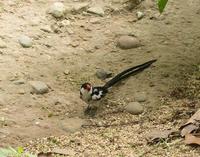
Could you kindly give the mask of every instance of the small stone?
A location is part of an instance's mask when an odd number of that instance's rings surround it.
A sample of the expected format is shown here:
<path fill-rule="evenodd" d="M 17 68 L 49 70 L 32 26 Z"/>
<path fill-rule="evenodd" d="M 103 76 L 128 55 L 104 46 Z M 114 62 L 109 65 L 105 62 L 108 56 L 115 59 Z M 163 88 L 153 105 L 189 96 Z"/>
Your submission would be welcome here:
<path fill-rule="evenodd" d="M 144 13 L 140 11 L 137 11 L 136 14 L 138 20 L 142 19 L 144 17 Z"/>
<path fill-rule="evenodd" d="M 24 95 L 26 93 L 24 89 L 19 89 L 18 94 Z"/>
<path fill-rule="evenodd" d="M 99 6 L 94 6 L 96 7 L 92 7 L 87 10 L 88 13 L 91 13 L 96 14 L 100 16 L 104 16 L 104 12 L 103 8 Z"/>
<path fill-rule="evenodd" d="M 48 25 L 41 27 L 40 29 L 45 32 L 50 33 L 52 32 L 52 30 L 50 26 Z"/>
<path fill-rule="evenodd" d="M 77 131 L 81 129 L 82 125 L 86 123 L 85 122 L 83 119 L 77 118 L 70 118 L 66 119 L 62 121 L 61 122 L 61 127 L 64 131 L 72 133 Z"/>
<path fill-rule="evenodd" d="M 122 36 L 118 39 L 117 46 L 118 46 L 122 49 L 127 49 L 136 48 L 140 46 L 141 46 L 141 44 L 139 40 L 135 37 L 129 36 Z"/>
<path fill-rule="evenodd" d="M 91 18 L 89 21 L 90 23 L 95 24 L 99 24 L 100 23 L 100 19 L 98 18 Z"/>
<path fill-rule="evenodd" d="M 54 33 L 61 33 L 61 31 L 58 25 L 51 25 L 51 28 Z"/>
<path fill-rule="evenodd" d="M 60 26 L 64 27 L 65 26 L 70 26 L 71 22 L 70 21 L 65 19 L 66 20 L 64 20 L 60 22 Z"/>
<path fill-rule="evenodd" d="M 101 121 L 97 123 L 97 126 L 102 127 L 103 125 L 103 123 Z"/>
<path fill-rule="evenodd" d="M 69 75 L 70 73 L 70 71 L 68 69 L 64 71 L 65 76 L 66 75 Z"/>
<path fill-rule="evenodd" d="M 69 35 L 74 34 L 73 30 L 70 28 L 66 28 L 66 32 L 67 31 Z"/>
<path fill-rule="evenodd" d="M 38 125 L 41 123 L 38 121 L 36 121 L 35 124 Z"/>
<path fill-rule="evenodd" d="M 5 42 L 1 39 L 0 40 L 0 48 L 6 48 L 7 47 Z"/>
<path fill-rule="evenodd" d="M 15 85 L 20 85 L 25 83 L 25 80 L 24 79 L 20 79 L 13 82 Z"/>
<path fill-rule="evenodd" d="M 97 79 L 98 78 L 102 80 L 106 80 L 104 79 L 108 78 L 112 76 L 112 73 L 110 72 L 108 72 L 102 69 L 98 69 L 96 72 Z"/>
<path fill-rule="evenodd" d="M 64 16 L 66 10 L 64 4 L 60 2 L 55 2 L 50 8 L 49 13 L 53 15 L 52 16 L 56 17 L 54 18 L 59 18 L 63 16 Z"/>
<path fill-rule="evenodd" d="M 125 108 L 125 110 L 131 114 L 136 115 L 143 113 L 144 110 L 143 107 L 140 103 L 136 102 L 130 102 Z"/>
<path fill-rule="evenodd" d="M 49 91 L 48 87 L 44 82 L 38 81 L 31 81 L 29 82 L 32 87 L 33 91 L 32 89 L 32 93 L 41 94 L 47 93 Z"/>
<path fill-rule="evenodd" d="M 83 3 L 79 3 L 74 6 L 72 10 L 74 13 L 79 13 L 85 10 L 86 10 L 86 9 L 89 5 L 89 3 L 85 2 Z"/>
<path fill-rule="evenodd" d="M 72 48 L 73 47 L 76 47 L 80 45 L 81 44 L 77 41 L 75 41 L 71 43 Z"/>
<path fill-rule="evenodd" d="M 32 46 L 32 39 L 27 36 L 24 35 L 19 38 L 19 42 L 24 48 L 28 48 Z"/>
<path fill-rule="evenodd" d="M 136 96 L 134 96 L 136 101 L 139 102 L 145 102 L 147 100 L 147 96 L 145 92 L 139 92 L 134 95 Z"/>

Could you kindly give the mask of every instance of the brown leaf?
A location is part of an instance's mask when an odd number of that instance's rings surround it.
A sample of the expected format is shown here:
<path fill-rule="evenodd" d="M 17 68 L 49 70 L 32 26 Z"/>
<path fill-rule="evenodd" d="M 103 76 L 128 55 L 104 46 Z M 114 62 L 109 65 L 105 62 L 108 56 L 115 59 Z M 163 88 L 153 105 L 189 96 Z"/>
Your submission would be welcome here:
<path fill-rule="evenodd" d="M 186 134 L 185 137 L 185 143 L 188 144 L 195 144 L 200 145 L 200 138 L 195 136 L 191 134 Z"/>
<path fill-rule="evenodd" d="M 182 129 L 181 132 L 181 136 L 184 137 L 185 135 L 195 131 L 199 129 L 200 125 L 200 108 L 188 121 L 188 122 L 179 128 Z"/>
<path fill-rule="evenodd" d="M 173 134 L 175 131 L 171 130 L 152 130 L 147 136 L 148 143 L 149 142 L 157 142 L 161 139 L 165 139 L 169 138 L 169 136 Z"/>

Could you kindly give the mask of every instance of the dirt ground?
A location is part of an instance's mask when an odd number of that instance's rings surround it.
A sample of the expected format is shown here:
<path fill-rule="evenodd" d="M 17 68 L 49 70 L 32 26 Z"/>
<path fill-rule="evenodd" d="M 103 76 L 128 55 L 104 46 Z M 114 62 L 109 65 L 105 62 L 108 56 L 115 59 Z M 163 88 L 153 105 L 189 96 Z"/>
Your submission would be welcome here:
<path fill-rule="evenodd" d="M 24 146 L 30 151 L 46 151 L 54 147 L 69 149 L 72 153 L 68 156 L 128 156 L 132 157 L 139 156 L 168 156 L 183 157 L 200 156 L 200 149 L 187 146 L 182 142 L 175 140 L 168 143 L 160 143 L 156 145 L 148 145 L 144 136 L 154 128 L 165 129 L 178 129 L 191 115 L 172 119 L 177 110 L 184 113 L 191 108 L 187 106 L 193 99 L 197 100 L 195 109 L 200 106 L 198 94 L 190 100 L 181 97 L 181 100 L 171 98 L 170 93 L 189 80 L 195 80 L 198 67 L 200 63 L 200 1 L 190 0 L 170 1 L 163 15 L 159 14 L 154 2 L 150 0 L 143 1 L 133 10 L 126 9 L 124 2 L 119 0 L 95 1 L 75 1 L 71 0 L 61 1 L 66 5 L 76 5 L 83 2 L 89 2 L 89 6 L 98 5 L 106 9 L 103 17 L 82 12 L 74 14 L 68 13 L 65 18 L 55 19 L 46 12 L 55 0 L 1 0 L 0 5 L 0 37 L 6 44 L 6 48 L 0 48 L 0 146 Z M 86 81 L 95 84 L 104 84 L 95 75 L 96 69 L 103 68 L 116 74 L 127 67 L 143 63 L 154 58 L 159 59 L 152 67 L 138 75 L 131 77 L 113 89 L 106 98 L 101 110 L 95 118 L 83 117 L 83 111 L 87 105 L 79 99 L 79 86 Z M 148 100 L 144 102 L 145 112 L 140 115 L 132 115 L 128 113 L 119 111 L 122 106 L 134 100 L 134 95 L 138 92 L 145 92 Z M 122 35 L 133 35 L 139 38 L 143 46 L 133 49 L 123 50 L 116 46 L 117 39 Z M 49 86 L 50 90 L 47 94 L 42 95 L 30 94 L 31 89 L 29 81 L 44 81 Z M 21 35 L 27 35 L 32 38 L 34 45 L 30 48 L 24 48 L 19 44 L 18 40 Z M 92 124 L 100 124 L 87 126 L 80 128 L 75 126 L 83 121 Z M 136 11 L 141 11 L 146 14 L 141 20 L 137 20 Z M 46 26 L 51 26 L 54 32 L 46 32 L 40 29 Z M 70 126 L 75 124 L 74 128 L 63 129 L 63 124 L 66 120 Z M 70 24 L 59 27 L 60 23 L 65 19 L 69 20 Z M 24 80 L 24 84 L 16 85 L 16 80 Z"/>

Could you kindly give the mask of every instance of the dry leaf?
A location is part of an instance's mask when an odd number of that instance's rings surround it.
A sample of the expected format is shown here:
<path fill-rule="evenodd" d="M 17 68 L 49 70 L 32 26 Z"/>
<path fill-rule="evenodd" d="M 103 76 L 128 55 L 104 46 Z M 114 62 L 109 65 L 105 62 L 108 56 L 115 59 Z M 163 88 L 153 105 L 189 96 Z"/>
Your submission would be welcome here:
<path fill-rule="evenodd" d="M 200 145 L 200 138 L 195 136 L 191 134 L 186 134 L 185 137 L 185 143 L 188 144 L 195 144 Z"/>
<path fill-rule="evenodd" d="M 190 133 L 195 131 L 199 129 L 200 125 L 200 110 L 198 110 L 188 121 L 188 122 L 179 128 L 182 129 L 181 131 L 181 135 L 183 138 L 186 134 L 190 134 Z"/>

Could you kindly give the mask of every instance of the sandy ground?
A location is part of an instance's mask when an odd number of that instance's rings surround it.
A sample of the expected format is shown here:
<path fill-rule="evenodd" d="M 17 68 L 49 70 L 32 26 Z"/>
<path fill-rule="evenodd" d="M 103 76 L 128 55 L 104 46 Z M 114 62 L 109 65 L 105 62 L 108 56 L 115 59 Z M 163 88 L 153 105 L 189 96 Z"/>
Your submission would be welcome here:
<path fill-rule="evenodd" d="M 56 28 L 64 19 L 55 19 L 46 12 L 55 0 L 1 0 L 0 5 L 0 37 L 6 44 L 6 48 L 0 49 L 0 134 L 0 146 L 18 146 L 28 143 L 29 151 L 36 147 L 40 150 L 46 150 L 53 147 L 68 148 L 73 151 L 73 156 L 162 156 L 188 156 L 198 156 L 200 150 L 185 146 L 182 142 L 174 144 L 163 143 L 151 146 L 146 144 L 145 135 L 153 128 L 167 129 L 172 128 L 177 129 L 190 115 L 174 120 L 173 115 L 177 109 L 184 112 L 189 108 L 184 106 L 189 100 L 166 100 L 172 91 L 187 81 L 188 77 L 195 80 L 192 76 L 200 62 L 200 28 L 200 2 L 192 0 L 182 0 L 170 2 L 163 15 L 159 15 L 156 5 L 150 0 L 144 1 L 131 11 L 124 9 L 121 1 L 112 0 L 100 2 L 91 1 L 90 5 L 98 5 L 105 8 L 105 15 L 101 17 L 90 14 L 79 13 L 66 15 L 66 19 L 70 21 L 70 25 Z M 159 59 L 152 67 L 137 76 L 131 77 L 113 89 L 107 97 L 101 110 L 95 118 L 83 117 L 83 111 L 86 106 L 79 98 L 79 86 L 86 81 L 96 84 L 104 84 L 95 75 L 96 69 L 101 68 L 111 71 L 115 74 L 128 67 L 142 63 L 155 58 Z M 143 103 L 145 111 L 142 115 L 136 116 L 123 112 L 117 112 L 121 107 L 129 102 L 134 101 L 134 95 L 138 92 L 145 92 L 148 100 Z M 133 49 L 123 50 L 116 46 L 117 39 L 122 35 L 134 35 L 140 39 L 143 46 Z M 80 120 L 92 123 L 112 125 L 107 127 L 91 126 L 77 129 L 75 133 L 70 134 L 70 130 L 63 129 L 61 122 L 69 121 L 70 117 L 73 123 L 80 123 Z M 31 80 L 44 82 L 49 85 L 50 90 L 47 94 L 41 95 L 30 94 L 31 88 L 29 84 Z M 21 35 L 27 35 L 33 39 L 33 46 L 29 48 L 24 48 L 19 44 L 18 40 Z M 58 33 L 52 32 L 48 33 L 41 30 L 44 26 L 51 26 Z M 143 19 L 137 20 L 136 14 L 138 10 L 146 13 Z M 65 5 L 75 5 L 81 2 L 69 0 L 64 2 Z M 14 84 L 15 80 L 23 79 L 25 83 L 21 85 Z M 40 147 L 42 142 L 47 142 L 46 146 Z M 50 136 L 54 137 L 39 140 L 34 140 Z M 66 70 L 70 73 L 65 75 Z M 111 12 L 114 6 L 115 11 Z M 91 23 L 95 20 L 99 22 Z M 63 142 L 54 142 L 58 140 Z"/>

